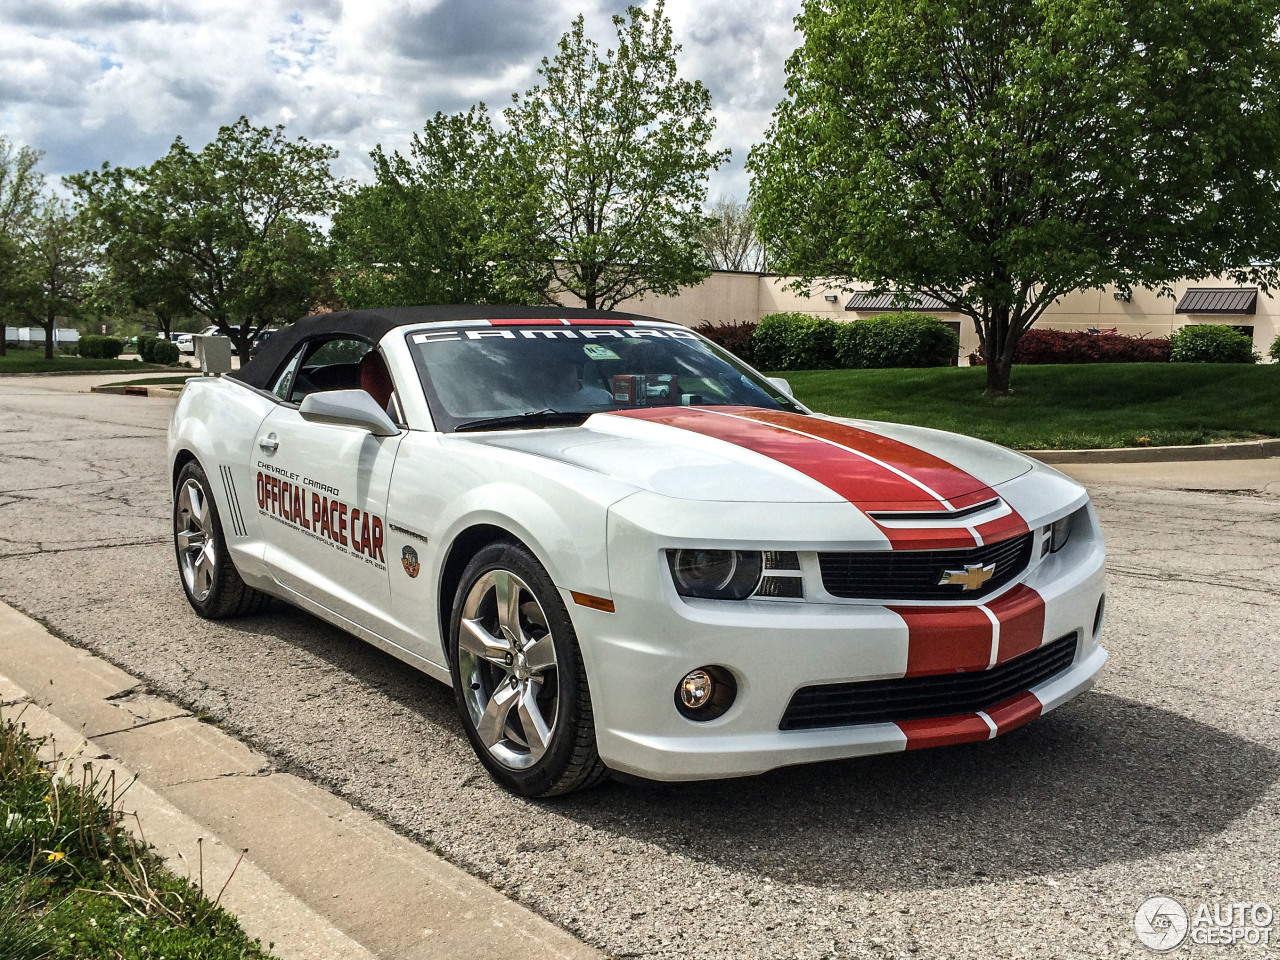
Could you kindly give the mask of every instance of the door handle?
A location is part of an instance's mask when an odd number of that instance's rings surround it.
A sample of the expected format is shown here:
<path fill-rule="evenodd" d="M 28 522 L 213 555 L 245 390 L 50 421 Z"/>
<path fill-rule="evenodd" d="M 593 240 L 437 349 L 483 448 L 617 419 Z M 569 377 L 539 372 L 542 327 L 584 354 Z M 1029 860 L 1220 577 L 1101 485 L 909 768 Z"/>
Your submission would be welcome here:
<path fill-rule="evenodd" d="M 279 442 L 276 438 L 275 433 L 270 435 L 258 438 L 258 445 L 265 451 L 269 453 L 275 453 L 279 446 Z"/>

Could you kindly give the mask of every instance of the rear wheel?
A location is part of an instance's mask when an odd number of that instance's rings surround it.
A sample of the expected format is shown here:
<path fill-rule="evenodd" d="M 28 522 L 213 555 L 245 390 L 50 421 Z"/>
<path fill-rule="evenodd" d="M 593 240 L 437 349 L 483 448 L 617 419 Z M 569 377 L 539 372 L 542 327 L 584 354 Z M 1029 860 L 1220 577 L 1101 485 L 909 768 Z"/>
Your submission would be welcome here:
<path fill-rule="evenodd" d="M 468 736 L 479 758 L 496 781 L 512 791 L 527 796 L 550 796 L 595 786 L 610 775 L 597 754 L 589 687 L 576 636 L 561 597 L 541 565 L 524 546 L 499 542 L 483 548 L 466 567 L 456 594 L 450 628 L 450 657 L 456 702 Z"/>
<path fill-rule="evenodd" d="M 253 613 L 261 609 L 267 599 L 266 595 L 247 586 L 236 571 L 227 550 L 216 505 L 211 494 L 207 477 L 198 462 L 191 461 L 181 469 L 175 489 L 173 515 L 175 552 L 181 581 L 189 603 L 200 616 L 210 619 Z"/>

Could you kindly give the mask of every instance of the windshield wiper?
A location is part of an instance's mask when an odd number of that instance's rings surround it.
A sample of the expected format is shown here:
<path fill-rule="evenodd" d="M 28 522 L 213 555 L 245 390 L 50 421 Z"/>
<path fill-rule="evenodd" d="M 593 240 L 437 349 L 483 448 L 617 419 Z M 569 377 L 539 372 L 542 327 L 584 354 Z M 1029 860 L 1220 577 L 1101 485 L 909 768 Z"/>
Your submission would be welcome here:
<path fill-rule="evenodd" d="M 513 427 L 540 426 L 556 426 L 579 425 L 592 415 L 594 411 L 559 411 L 548 408 L 539 410 L 528 411 L 522 414 L 467 421 L 455 427 L 453 432 L 462 432 L 503 429 Z"/>

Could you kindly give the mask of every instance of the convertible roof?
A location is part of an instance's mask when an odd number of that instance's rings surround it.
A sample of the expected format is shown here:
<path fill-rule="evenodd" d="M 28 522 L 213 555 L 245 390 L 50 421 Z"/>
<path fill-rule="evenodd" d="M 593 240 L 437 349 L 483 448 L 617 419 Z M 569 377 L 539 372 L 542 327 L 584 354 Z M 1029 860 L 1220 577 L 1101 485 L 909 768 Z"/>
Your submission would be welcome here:
<path fill-rule="evenodd" d="M 308 316 L 276 332 L 263 344 L 255 357 L 229 376 L 260 389 L 268 389 L 277 370 L 298 344 L 315 337 L 346 334 L 375 344 L 394 328 L 434 322 L 497 319 L 524 319 L 533 320 L 566 319 L 599 320 L 608 319 L 648 320 L 652 318 L 627 313 L 559 307 L 496 305 L 481 305 L 416 306 L 343 311 Z"/>

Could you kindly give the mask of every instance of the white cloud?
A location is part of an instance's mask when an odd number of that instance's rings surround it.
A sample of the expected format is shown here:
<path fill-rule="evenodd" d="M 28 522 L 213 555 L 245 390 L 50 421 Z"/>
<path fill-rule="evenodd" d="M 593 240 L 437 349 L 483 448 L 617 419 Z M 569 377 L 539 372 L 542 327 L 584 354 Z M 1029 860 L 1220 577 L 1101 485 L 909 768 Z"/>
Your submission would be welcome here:
<path fill-rule="evenodd" d="M 110 163 L 122 165 L 146 164 L 164 153 L 176 135 L 199 147 L 243 113 L 254 123 L 286 123 L 290 133 L 329 143 L 341 151 L 336 173 L 368 179 L 368 152 L 378 143 L 397 149 L 436 111 L 454 112 L 482 99 L 497 111 L 534 82 L 537 67 L 581 9 L 590 35 L 605 49 L 614 41 L 609 16 L 626 8 L 623 0 L 195 0 L 6 0 L 0 12 L 0 133 L 46 152 L 45 171 L 54 177 Z M 682 51 L 681 72 L 708 84 L 718 123 L 715 146 L 732 148 L 733 162 L 714 177 L 710 191 L 746 195 L 744 164 L 749 147 L 759 139 L 782 92 L 783 63 L 797 42 L 791 25 L 800 0 L 763 0 L 747 9 L 728 0 L 669 0 L 668 7 Z"/>

